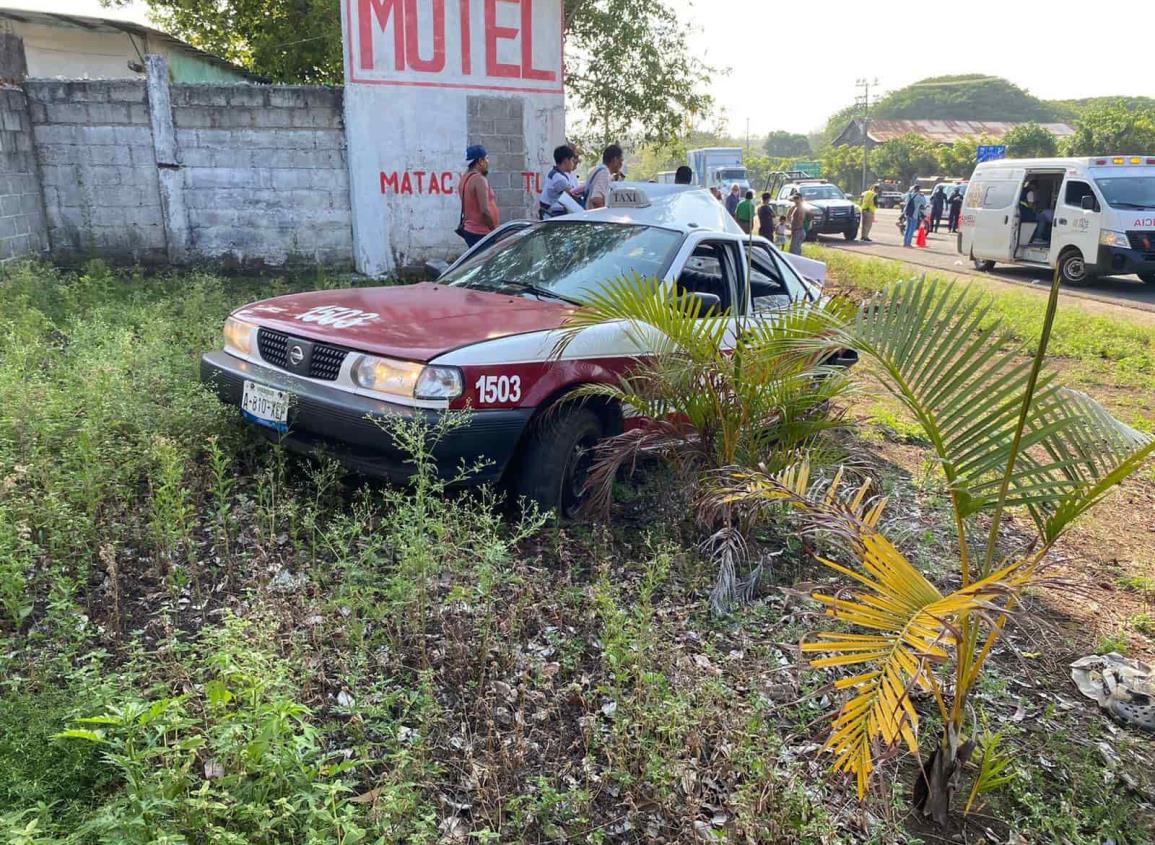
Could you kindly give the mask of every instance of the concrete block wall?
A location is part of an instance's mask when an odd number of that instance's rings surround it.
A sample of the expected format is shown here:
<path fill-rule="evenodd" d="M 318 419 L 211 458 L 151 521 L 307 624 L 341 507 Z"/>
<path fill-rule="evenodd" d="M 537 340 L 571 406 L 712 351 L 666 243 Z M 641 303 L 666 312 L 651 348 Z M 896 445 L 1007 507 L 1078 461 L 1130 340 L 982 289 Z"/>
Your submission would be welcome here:
<path fill-rule="evenodd" d="M 48 250 L 48 236 L 36 159 L 33 150 L 31 127 L 26 96 L 21 88 L 3 85 L 0 89 L 0 263 L 6 263 L 24 256 L 45 254 Z"/>
<path fill-rule="evenodd" d="M 186 244 L 189 254 L 240 266 L 315 263 L 327 266 L 348 266 L 352 259 L 352 229 L 340 88 L 294 86 L 210 85 L 173 85 L 170 90 L 188 231 Z"/>
<path fill-rule="evenodd" d="M 489 180 L 494 191 L 502 221 L 536 216 L 536 201 L 532 194 L 525 190 L 521 174 L 529 169 L 524 122 L 525 105 L 523 98 L 510 96 L 469 96 L 467 100 L 467 133 L 471 143 L 479 143 L 487 149 L 490 166 Z"/>
<path fill-rule="evenodd" d="M 32 129 L 31 137 L 39 167 L 48 234 L 53 259 L 74 263 L 96 255 L 114 261 L 162 264 L 167 258 L 165 225 L 161 206 L 145 82 L 136 81 L 63 81 L 29 80 L 24 83 Z"/>

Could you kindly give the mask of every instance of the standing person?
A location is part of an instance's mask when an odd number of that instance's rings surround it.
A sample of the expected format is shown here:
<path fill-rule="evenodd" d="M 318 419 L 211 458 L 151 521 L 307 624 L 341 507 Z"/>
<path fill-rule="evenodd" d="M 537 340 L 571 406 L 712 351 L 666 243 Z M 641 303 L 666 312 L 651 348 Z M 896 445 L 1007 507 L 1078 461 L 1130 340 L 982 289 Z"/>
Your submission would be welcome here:
<path fill-rule="evenodd" d="M 862 213 L 861 230 L 861 240 L 868 243 L 873 242 L 869 236 L 875 219 L 877 208 L 877 198 L 880 191 L 880 186 L 876 184 L 867 189 L 863 194 L 861 208 Z"/>
<path fill-rule="evenodd" d="M 741 198 L 741 190 L 739 185 L 735 184 L 731 188 L 730 193 L 726 196 L 725 203 L 726 209 L 732 217 L 736 219 L 736 210 Z"/>
<path fill-rule="evenodd" d="M 757 208 L 758 230 L 758 234 L 762 237 L 773 242 L 774 238 L 775 221 L 774 210 L 770 204 L 771 195 L 768 191 L 761 194 L 761 203 Z"/>
<path fill-rule="evenodd" d="M 940 185 L 935 188 L 930 198 L 931 210 L 931 219 L 933 227 L 932 231 L 937 233 L 940 227 L 947 199 L 944 187 Z"/>
<path fill-rule="evenodd" d="M 963 194 L 960 188 L 955 187 L 948 201 L 949 208 L 948 221 L 948 232 L 954 233 L 958 231 L 963 201 Z"/>
<path fill-rule="evenodd" d="M 461 199 L 461 220 L 457 232 L 465 241 L 468 247 L 473 246 L 498 226 L 500 219 L 494 192 L 487 178 L 489 168 L 486 149 L 480 145 L 470 145 L 466 151 L 467 170 L 463 175 L 458 191 Z"/>
<path fill-rule="evenodd" d="M 720 203 L 723 203 L 723 198 L 720 190 L 716 186 L 710 188 L 710 192 L 715 199 Z"/>
<path fill-rule="evenodd" d="M 594 168 L 587 177 L 586 188 L 586 208 L 590 210 L 605 207 L 608 199 L 611 185 L 621 171 L 624 161 L 623 151 L 619 144 L 614 143 L 607 146 L 603 152 L 601 164 Z"/>
<path fill-rule="evenodd" d="M 755 215 L 754 194 L 753 190 L 747 190 L 742 201 L 737 205 L 734 216 L 740 227 L 745 234 L 751 234 Z"/>
<path fill-rule="evenodd" d="M 915 185 L 907 195 L 904 207 L 904 215 L 906 220 L 903 246 L 909 248 L 920 223 L 923 219 L 928 202 L 926 197 L 922 194 L 920 186 Z"/>
<path fill-rule="evenodd" d="M 774 228 L 774 243 L 780 248 L 786 246 L 786 215 L 782 215 L 778 217 L 776 226 Z"/>
<path fill-rule="evenodd" d="M 692 184 L 693 178 L 693 171 L 688 165 L 681 165 L 676 169 L 675 174 L 674 183 L 681 185 L 688 185 Z"/>
<path fill-rule="evenodd" d="M 790 243 L 789 252 L 799 256 L 802 252 L 802 244 L 805 237 L 805 230 L 807 214 L 802 193 L 795 192 L 791 198 L 794 204 L 786 217 L 790 227 Z"/>
<path fill-rule="evenodd" d="M 573 172 L 577 165 L 577 155 L 573 147 L 564 144 L 555 148 L 553 155 L 556 164 L 547 174 L 545 184 L 539 198 L 539 216 L 543 219 L 582 210 L 580 206 L 572 197 L 579 189 Z"/>

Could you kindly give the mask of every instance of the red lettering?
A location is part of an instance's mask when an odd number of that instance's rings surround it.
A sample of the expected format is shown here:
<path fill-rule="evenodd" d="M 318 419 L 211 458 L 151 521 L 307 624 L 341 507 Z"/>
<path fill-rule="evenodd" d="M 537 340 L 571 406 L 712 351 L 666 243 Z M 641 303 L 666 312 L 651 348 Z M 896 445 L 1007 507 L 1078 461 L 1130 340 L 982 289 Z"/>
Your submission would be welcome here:
<path fill-rule="evenodd" d="M 467 76 L 471 73 L 471 43 L 470 10 L 471 0 L 460 0 L 460 29 L 462 68 L 462 73 Z"/>
<path fill-rule="evenodd" d="M 433 57 L 428 60 L 421 58 L 420 51 L 418 23 L 417 0 L 405 0 L 405 41 L 408 64 L 415 71 L 430 73 L 438 73 L 445 68 L 445 0 L 432 0 L 433 19 L 432 23 L 433 41 Z"/>
<path fill-rule="evenodd" d="M 424 183 L 424 177 L 427 172 L 422 170 L 420 171 L 413 171 L 413 175 L 416 177 L 417 183 L 417 193 L 422 193 L 424 189 L 423 185 Z"/>
<path fill-rule="evenodd" d="M 382 194 L 387 194 L 387 188 L 392 189 L 395 194 L 398 190 L 398 174 L 394 172 L 388 174 L 381 170 L 380 175 L 380 190 Z"/>
<path fill-rule="evenodd" d="M 428 175 L 430 176 L 428 184 L 428 192 L 430 195 L 437 194 L 441 194 L 439 183 L 437 178 L 437 174 L 431 173 Z"/>
<path fill-rule="evenodd" d="M 408 171 L 403 176 L 400 188 L 400 193 L 405 194 L 411 194 L 413 193 L 411 180 Z"/>
<path fill-rule="evenodd" d="M 395 69 L 402 72 L 405 68 L 405 59 L 403 15 L 401 0 L 359 0 L 358 11 L 360 59 L 362 69 L 371 71 L 374 67 L 373 36 L 373 20 L 374 16 L 382 32 L 387 26 L 391 13 L 396 12 L 393 23 L 394 37 Z"/>
<path fill-rule="evenodd" d="M 526 79 L 543 80 L 553 81 L 556 74 L 552 71 L 533 68 L 533 47 L 532 0 L 521 0 L 521 38 L 522 78 Z"/>
<path fill-rule="evenodd" d="M 441 192 L 444 194 L 450 194 L 454 193 L 453 181 L 454 177 L 454 173 L 451 171 L 446 171 L 441 174 Z"/>
<path fill-rule="evenodd" d="M 497 0 L 485 0 L 484 22 L 485 30 L 486 58 L 486 73 L 489 77 L 506 78 L 520 78 L 520 67 L 517 65 L 499 62 L 497 58 L 497 46 L 499 40 L 511 40 L 517 37 L 518 31 L 515 27 L 497 26 Z M 502 0 L 502 2 L 517 2 L 517 0 Z"/>
<path fill-rule="evenodd" d="M 527 193 L 532 192 L 533 185 L 533 181 L 535 174 L 531 171 L 522 171 L 521 174 L 523 181 L 524 189 Z"/>

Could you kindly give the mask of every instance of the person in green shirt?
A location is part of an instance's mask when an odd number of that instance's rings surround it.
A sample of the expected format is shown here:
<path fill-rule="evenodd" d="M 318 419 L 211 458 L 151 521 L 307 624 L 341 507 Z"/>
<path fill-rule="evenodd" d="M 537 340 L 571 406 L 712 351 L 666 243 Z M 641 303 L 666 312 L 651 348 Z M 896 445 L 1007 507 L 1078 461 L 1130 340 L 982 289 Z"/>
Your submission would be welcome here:
<path fill-rule="evenodd" d="M 754 194 L 752 190 L 747 190 L 742 201 L 737 206 L 735 212 L 735 217 L 739 225 L 744 233 L 749 234 L 752 232 L 753 219 L 755 215 Z"/>
<path fill-rule="evenodd" d="M 869 236 L 874 222 L 877 208 L 877 198 L 881 186 L 876 184 L 865 191 L 862 196 L 861 211 L 862 211 L 861 230 L 861 240 L 868 243 L 872 242 Z"/>

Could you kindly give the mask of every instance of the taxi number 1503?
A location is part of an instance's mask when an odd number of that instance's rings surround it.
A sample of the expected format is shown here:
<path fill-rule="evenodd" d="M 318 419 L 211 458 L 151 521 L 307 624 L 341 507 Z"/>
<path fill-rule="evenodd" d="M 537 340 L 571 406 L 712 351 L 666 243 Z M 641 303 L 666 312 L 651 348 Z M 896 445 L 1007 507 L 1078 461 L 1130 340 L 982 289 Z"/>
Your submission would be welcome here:
<path fill-rule="evenodd" d="M 484 375 L 479 377 L 474 386 L 478 393 L 480 404 L 488 404 L 516 402 L 521 399 L 521 387 L 520 376 L 506 376 Z"/>

